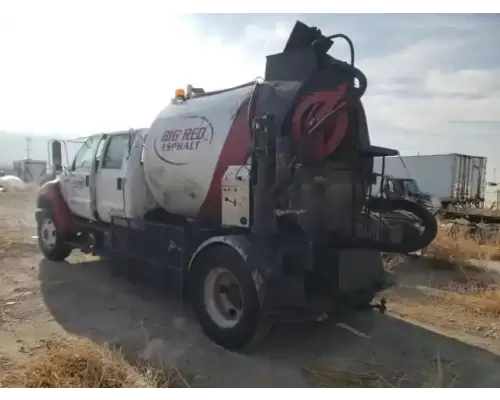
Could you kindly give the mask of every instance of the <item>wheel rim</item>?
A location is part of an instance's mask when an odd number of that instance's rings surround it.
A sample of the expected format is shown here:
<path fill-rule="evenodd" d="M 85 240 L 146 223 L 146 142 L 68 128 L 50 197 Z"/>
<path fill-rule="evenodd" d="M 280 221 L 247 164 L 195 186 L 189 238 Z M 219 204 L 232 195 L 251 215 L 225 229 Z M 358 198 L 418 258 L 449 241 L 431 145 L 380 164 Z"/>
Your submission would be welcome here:
<path fill-rule="evenodd" d="M 240 321 L 243 309 L 243 295 L 238 281 L 234 275 L 226 269 L 222 268 L 215 268 L 209 272 L 204 283 L 204 300 L 205 308 L 214 323 L 223 328 L 232 328 Z"/>
<path fill-rule="evenodd" d="M 40 238 L 42 242 L 45 247 L 51 249 L 55 247 L 56 243 L 56 228 L 54 223 L 52 219 L 46 218 L 43 222 L 40 231 Z"/>

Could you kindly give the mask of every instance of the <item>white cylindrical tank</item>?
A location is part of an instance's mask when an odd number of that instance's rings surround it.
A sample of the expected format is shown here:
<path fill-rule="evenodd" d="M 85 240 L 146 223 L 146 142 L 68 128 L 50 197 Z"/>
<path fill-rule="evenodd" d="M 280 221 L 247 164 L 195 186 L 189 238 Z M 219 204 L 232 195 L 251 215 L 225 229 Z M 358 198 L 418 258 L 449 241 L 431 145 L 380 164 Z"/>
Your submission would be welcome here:
<path fill-rule="evenodd" d="M 208 217 L 220 215 L 221 205 L 221 179 L 229 165 L 240 165 L 245 163 L 250 145 L 250 132 L 248 120 L 248 102 L 254 87 L 250 84 L 239 88 L 173 103 L 165 108 L 157 117 L 148 131 L 144 149 L 144 167 L 145 177 L 154 199 L 168 212 L 188 217 L 203 216 Z"/>

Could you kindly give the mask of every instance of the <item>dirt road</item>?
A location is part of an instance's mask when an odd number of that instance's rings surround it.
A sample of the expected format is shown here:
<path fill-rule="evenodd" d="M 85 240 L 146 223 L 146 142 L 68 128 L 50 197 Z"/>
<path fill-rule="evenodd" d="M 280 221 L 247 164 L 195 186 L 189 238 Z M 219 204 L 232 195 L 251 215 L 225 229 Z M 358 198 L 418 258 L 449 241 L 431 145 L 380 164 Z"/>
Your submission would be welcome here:
<path fill-rule="evenodd" d="M 500 387 L 500 346 L 495 327 L 490 334 L 463 334 L 475 332 L 460 324 L 430 326 L 413 323 L 403 319 L 408 302 L 419 302 L 413 292 L 420 290 L 418 285 L 413 287 L 406 275 L 400 277 L 406 284 L 387 294 L 395 303 L 389 303 L 389 315 L 381 315 L 375 312 L 359 313 L 340 325 L 330 322 L 315 325 L 278 327 L 259 348 L 248 354 L 229 353 L 204 337 L 188 311 L 165 294 L 148 286 L 112 276 L 104 263 L 81 254 L 72 255 L 69 263 L 54 263 L 43 260 L 36 247 L 34 217 L 34 194 L 0 193 L 0 341 L 3 360 L 21 358 L 30 353 L 42 341 L 57 335 L 74 335 L 88 337 L 100 344 L 110 342 L 121 346 L 127 355 L 175 364 L 192 386 L 243 387 L 300 387 L 326 383 L 321 380 L 325 368 L 357 374 L 374 373 L 380 377 L 399 376 L 403 385 L 425 385 L 437 375 L 437 358 L 443 370 L 442 382 L 457 386 Z"/>

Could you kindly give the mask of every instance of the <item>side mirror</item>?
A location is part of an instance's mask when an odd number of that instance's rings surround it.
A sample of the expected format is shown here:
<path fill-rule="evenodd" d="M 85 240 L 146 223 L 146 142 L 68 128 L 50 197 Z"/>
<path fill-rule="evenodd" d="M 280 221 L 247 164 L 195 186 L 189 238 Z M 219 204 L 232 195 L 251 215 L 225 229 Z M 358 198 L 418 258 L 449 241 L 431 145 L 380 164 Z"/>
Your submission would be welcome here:
<path fill-rule="evenodd" d="M 53 164 L 56 173 L 58 173 L 62 172 L 62 146 L 60 141 L 57 140 L 53 140 L 51 144 L 52 166 Z"/>

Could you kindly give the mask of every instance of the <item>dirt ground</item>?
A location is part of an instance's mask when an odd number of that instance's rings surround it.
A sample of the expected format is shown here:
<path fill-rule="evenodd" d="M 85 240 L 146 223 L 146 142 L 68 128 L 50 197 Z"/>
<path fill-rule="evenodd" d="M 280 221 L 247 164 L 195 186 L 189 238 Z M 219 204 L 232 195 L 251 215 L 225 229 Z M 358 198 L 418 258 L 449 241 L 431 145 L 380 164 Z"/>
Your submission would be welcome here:
<path fill-rule="evenodd" d="M 327 322 L 310 325 L 284 326 L 276 328 L 261 346 L 246 354 L 230 353 L 210 342 L 201 332 L 188 310 L 157 289 L 112 276 L 103 261 L 75 252 L 67 263 L 54 263 L 43 260 L 36 246 L 33 193 L 0 193 L 0 371 L 33 352 L 45 341 L 57 336 L 86 337 L 99 344 L 109 343 L 119 346 L 130 357 L 176 366 L 191 386 L 230 387 L 276 387 L 347 386 L 346 375 L 357 381 L 374 376 L 392 386 L 425 386 L 500 387 L 500 318 L 494 309 L 478 311 L 460 296 L 460 281 L 450 271 L 437 271 L 421 261 L 407 261 L 395 270 L 398 285 L 384 294 L 388 301 L 388 313 L 362 312 L 340 322 Z M 489 271 L 487 279 L 496 280 L 495 274 Z"/>

